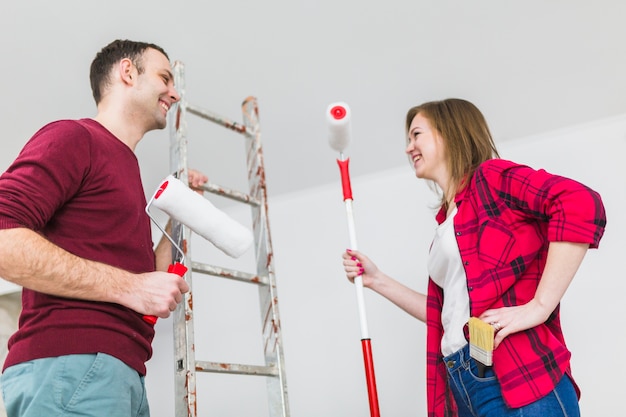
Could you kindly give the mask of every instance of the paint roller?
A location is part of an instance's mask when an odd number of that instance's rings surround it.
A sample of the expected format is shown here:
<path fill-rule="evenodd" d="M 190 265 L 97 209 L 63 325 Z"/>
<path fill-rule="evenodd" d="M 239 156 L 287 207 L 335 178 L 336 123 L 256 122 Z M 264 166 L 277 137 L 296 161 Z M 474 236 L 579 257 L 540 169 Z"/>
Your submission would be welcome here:
<path fill-rule="evenodd" d="M 187 267 L 183 264 L 184 252 L 151 215 L 149 209 L 153 205 L 165 213 L 171 218 L 188 227 L 195 233 L 203 237 L 227 255 L 234 258 L 238 258 L 249 249 L 253 241 L 253 236 L 251 231 L 237 222 L 225 213 L 217 208 L 208 200 L 191 189 L 172 175 L 168 175 L 162 182 L 148 203 L 145 210 L 150 218 L 174 247 L 181 256 L 181 260 L 168 266 L 168 272 L 177 274 L 182 277 L 187 271 Z M 156 323 L 156 316 L 144 316 L 144 320 L 152 324 Z"/>
<path fill-rule="evenodd" d="M 191 189 L 182 182 L 170 174 L 163 182 L 153 197 L 152 204 L 167 214 L 173 219 L 187 226 L 195 233 L 206 239 L 230 257 L 237 258 L 249 249 L 253 241 L 252 233 L 225 213 L 214 206 L 210 201 Z"/>
<path fill-rule="evenodd" d="M 352 206 L 353 199 L 350 181 L 349 166 L 349 158 L 344 158 L 344 151 L 350 143 L 351 135 L 351 114 L 349 106 L 343 102 L 336 102 L 329 105 L 327 109 L 326 116 L 328 127 L 328 139 L 330 147 L 340 153 L 340 157 L 337 161 L 339 166 L 341 177 L 344 201 L 346 208 L 351 249 L 357 250 L 357 245 Z M 361 341 L 364 360 L 366 379 L 371 417 L 380 417 L 374 367 L 371 346 L 371 339 L 369 338 L 366 313 L 363 292 L 362 276 L 358 275 L 354 280 L 361 331 Z"/>
<path fill-rule="evenodd" d="M 330 147 L 338 152 L 342 153 L 349 144 L 351 136 L 351 113 L 347 104 L 343 102 L 329 104 L 326 115 L 329 129 L 328 134 L 328 139 Z"/>

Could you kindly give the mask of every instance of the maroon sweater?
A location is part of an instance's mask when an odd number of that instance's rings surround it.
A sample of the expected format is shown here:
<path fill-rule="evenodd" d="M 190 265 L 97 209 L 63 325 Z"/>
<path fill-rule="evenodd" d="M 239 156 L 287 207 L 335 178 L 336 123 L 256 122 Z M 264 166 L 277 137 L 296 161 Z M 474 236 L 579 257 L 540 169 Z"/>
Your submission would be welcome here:
<path fill-rule="evenodd" d="M 93 119 L 57 121 L 44 127 L 34 135 L 11 166 L 0 178 L 0 229 L 23 227 L 36 231 L 58 246 L 80 257 L 104 263 L 136 273 L 154 271 L 155 263 L 149 218 L 144 211 L 146 203 L 137 160 L 133 151 Z M 151 342 L 154 336 L 154 328 L 143 321 L 141 315 L 121 305 L 64 298 L 23 289 L 23 309 L 19 322 L 19 329 L 8 341 L 9 352 L 3 368 L 29 360 L 63 355 L 102 352 L 118 358 L 143 375 L 146 371 L 145 363 L 152 355 Z"/>

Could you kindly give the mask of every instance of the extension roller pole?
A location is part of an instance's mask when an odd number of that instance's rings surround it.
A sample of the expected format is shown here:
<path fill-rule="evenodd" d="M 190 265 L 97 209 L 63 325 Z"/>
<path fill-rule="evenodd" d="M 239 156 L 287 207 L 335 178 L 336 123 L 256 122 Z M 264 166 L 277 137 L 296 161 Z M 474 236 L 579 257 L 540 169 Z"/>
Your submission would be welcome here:
<path fill-rule="evenodd" d="M 338 102 L 329 105 L 326 114 L 329 127 L 329 146 L 340 153 L 340 157 L 337 161 L 340 169 L 344 201 L 346 208 L 351 249 L 358 250 L 357 245 L 352 206 L 352 195 L 349 171 L 349 158 L 345 159 L 343 153 L 349 142 L 351 134 L 350 115 L 350 110 L 346 103 Z M 370 410 L 371 417 L 380 417 L 371 345 L 371 341 L 369 337 L 363 291 L 362 275 L 358 275 L 354 280 L 360 322 L 361 338 Z"/>
<path fill-rule="evenodd" d="M 152 204 L 167 214 L 173 219 L 188 227 L 194 232 L 206 239 L 227 255 L 234 258 L 241 256 L 253 244 L 253 237 L 252 232 L 215 207 L 205 198 L 193 191 L 174 176 L 169 175 L 161 184 L 147 205 L 145 210 L 149 217 L 181 255 L 181 261 L 169 265 L 168 272 L 177 274 L 182 277 L 188 271 L 187 267 L 183 264 L 184 254 L 182 250 L 150 214 L 149 209 Z M 145 321 L 154 325 L 157 319 L 153 316 L 144 316 Z"/>

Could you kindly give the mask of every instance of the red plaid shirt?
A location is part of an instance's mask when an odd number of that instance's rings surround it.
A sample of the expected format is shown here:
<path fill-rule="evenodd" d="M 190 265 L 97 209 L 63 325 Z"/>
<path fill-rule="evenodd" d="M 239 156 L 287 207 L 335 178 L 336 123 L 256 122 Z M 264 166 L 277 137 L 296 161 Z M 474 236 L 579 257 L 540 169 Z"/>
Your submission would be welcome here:
<path fill-rule="evenodd" d="M 549 241 L 589 243 L 591 248 L 597 248 L 606 223 L 605 211 L 600 196 L 594 191 L 575 181 L 500 159 L 492 159 L 481 164 L 466 186 L 454 199 L 459 209 L 454 219 L 455 233 L 466 275 L 471 316 L 479 317 L 486 309 L 525 304 L 533 298 L 545 265 Z M 570 353 L 564 341 L 557 307 L 546 322 L 534 328 L 508 336 L 494 352 L 494 371 L 501 385 L 503 398 L 510 407 L 519 407 L 529 404 L 550 392 L 566 372 L 570 376 Z M 456 416 L 456 405 L 447 386 L 447 377 L 440 346 L 443 330 L 441 323 L 443 292 L 433 281 L 429 279 L 427 309 L 427 397 L 429 417 Z M 437 215 L 438 224 L 445 220 L 445 213 L 442 209 Z"/>

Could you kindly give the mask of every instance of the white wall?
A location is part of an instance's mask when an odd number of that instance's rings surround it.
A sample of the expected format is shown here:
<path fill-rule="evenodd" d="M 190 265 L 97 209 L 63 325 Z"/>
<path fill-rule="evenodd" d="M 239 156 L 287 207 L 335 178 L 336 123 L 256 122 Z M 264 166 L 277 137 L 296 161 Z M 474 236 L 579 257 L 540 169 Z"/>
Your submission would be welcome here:
<path fill-rule="evenodd" d="M 369 413 L 361 352 L 357 310 L 353 287 L 343 276 L 340 255 L 349 245 L 346 218 L 334 155 L 329 152 L 328 164 L 318 167 L 337 171 L 337 183 L 270 199 L 269 209 L 277 275 L 291 413 L 295 417 L 365 415 Z M 621 297 L 626 291 L 626 282 L 620 260 L 624 256 L 626 221 L 620 209 L 626 205 L 626 164 L 622 161 L 626 150 L 626 115 L 620 117 L 500 144 L 501 156 L 576 179 L 601 192 L 607 209 L 608 226 L 599 250 L 590 251 L 563 301 L 562 308 L 567 341 L 573 353 L 573 372 L 583 392 L 581 406 L 583 415 L 615 415 L 626 384 L 621 376 L 626 368 L 618 353 L 626 341 L 622 320 L 626 315 L 626 304 Z M 416 180 L 407 162 L 406 167 L 352 179 L 356 228 L 359 248 L 371 256 L 384 271 L 422 292 L 426 289 L 426 255 L 435 224 L 431 207 L 437 200 L 424 182 Z M 367 291 L 366 302 L 374 357 L 381 414 L 388 416 L 425 416 L 425 327 L 376 295 Z M 255 290 L 242 283 L 226 282 L 194 274 L 194 304 L 196 308 L 196 359 L 260 363 L 259 321 Z M 263 378 L 215 375 L 200 375 L 197 396 L 199 416 L 267 416 Z M 153 417 L 171 416 L 173 407 L 171 320 L 161 320 L 158 325 L 154 359 L 149 363 L 148 386 Z M 402 152 L 402 139 L 397 144 L 380 152 Z M 243 222 L 248 214 L 233 209 L 232 214 Z M 194 240 L 192 249 L 197 255 L 203 243 Z M 250 266 L 251 259 L 244 259 L 243 264 Z M 205 303 L 199 301 L 201 296 L 209 297 Z"/>

